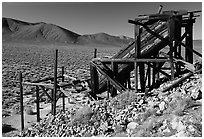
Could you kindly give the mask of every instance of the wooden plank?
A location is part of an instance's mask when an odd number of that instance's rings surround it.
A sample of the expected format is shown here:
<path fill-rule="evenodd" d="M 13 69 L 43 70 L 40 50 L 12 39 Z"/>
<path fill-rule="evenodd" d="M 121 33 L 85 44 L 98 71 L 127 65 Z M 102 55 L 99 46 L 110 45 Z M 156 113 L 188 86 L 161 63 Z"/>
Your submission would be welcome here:
<path fill-rule="evenodd" d="M 27 85 L 36 86 L 45 86 L 47 88 L 53 89 L 53 84 L 49 84 L 41 83 L 36 83 L 26 82 L 22 82 L 23 85 Z"/>
<path fill-rule="evenodd" d="M 49 80 L 54 81 L 54 77 L 48 76 L 50 77 L 46 77 L 38 80 L 32 81 L 30 82 L 33 83 L 38 83 L 42 82 L 49 81 Z M 63 76 L 58 76 L 60 77 L 56 77 L 59 78 L 63 78 Z"/>
<path fill-rule="evenodd" d="M 114 59 L 106 60 L 108 59 L 102 60 L 104 59 L 100 60 L 100 61 L 105 64 L 110 64 L 112 62 L 119 64 L 121 64 L 134 63 L 135 61 L 140 62 L 169 62 L 169 59 L 163 58 L 150 58 L 152 59 L 148 58 L 139 58 L 137 59 L 132 58 L 128 59 Z"/>

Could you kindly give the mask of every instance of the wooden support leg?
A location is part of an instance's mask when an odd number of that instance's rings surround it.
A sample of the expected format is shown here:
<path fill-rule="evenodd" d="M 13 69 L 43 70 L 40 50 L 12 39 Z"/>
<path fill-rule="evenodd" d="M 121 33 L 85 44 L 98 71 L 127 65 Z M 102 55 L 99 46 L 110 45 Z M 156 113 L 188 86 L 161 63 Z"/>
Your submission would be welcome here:
<path fill-rule="evenodd" d="M 114 74 L 114 79 L 117 79 L 118 70 L 118 66 L 117 63 L 111 62 L 111 68 Z M 117 91 L 112 85 L 111 90 L 111 97 L 113 97 L 117 95 Z"/>
<path fill-rule="evenodd" d="M 56 101 L 57 87 L 57 64 L 58 54 L 58 50 L 56 50 L 55 55 L 54 68 L 54 87 L 53 100 L 53 115 L 57 114 L 56 113 Z"/>
<path fill-rule="evenodd" d="M 153 63 L 153 67 L 152 76 L 152 84 L 155 84 L 156 82 L 155 78 L 156 76 L 155 77 L 156 73 L 156 63 Z"/>
<path fill-rule="evenodd" d="M 23 106 L 24 108 L 23 103 L 23 91 L 22 78 L 22 74 L 20 71 L 19 76 L 20 90 L 20 102 L 21 116 L 21 131 L 25 130 L 24 129 L 24 110 Z"/>
<path fill-rule="evenodd" d="M 64 82 L 64 65 L 62 68 L 62 82 Z"/>
<path fill-rule="evenodd" d="M 151 85 L 151 68 L 148 62 L 148 67 L 147 71 L 148 75 L 148 89 Z"/>
<path fill-rule="evenodd" d="M 52 89 L 52 94 L 51 107 L 51 113 L 54 114 L 54 99 L 53 101 L 54 95 L 54 89 Z"/>
<path fill-rule="evenodd" d="M 39 99 L 39 86 L 36 86 L 36 102 L 37 116 L 37 122 L 40 122 L 40 107 L 39 102 L 40 104 Z"/>
<path fill-rule="evenodd" d="M 135 68 L 134 66 L 135 70 L 135 90 L 137 93 L 138 89 L 138 73 L 137 64 L 136 60 L 134 64 Z"/>
<path fill-rule="evenodd" d="M 174 46 L 170 45 L 170 60 L 171 74 L 171 80 L 175 79 L 174 78 L 174 69 L 173 56 L 173 47 Z"/>
<path fill-rule="evenodd" d="M 141 91 L 144 92 L 145 92 L 145 75 L 144 77 L 145 74 L 144 63 L 140 63 L 140 68 L 139 66 L 140 72 L 140 79 Z"/>
<path fill-rule="evenodd" d="M 62 93 L 62 100 L 63 110 L 65 113 L 65 95 L 66 94 Z"/>
<path fill-rule="evenodd" d="M 91 76 L 90 74 L 91 78 L 91 88 L 92 92 L 91 90 L 91 95 L 95 100 L 97 98 L 96 93 L 97 93 L 99 88 L 98 77 L 98 73 L 95 67 L 91 64 L 90 65 L 90 72 Z"/>
<path fill-rule="evenodd" d="M 109 90 L 111 90 L 110 87 L 110 83 L 107 79 L 107 99 L 109 99 L 109 95 L 111 91 Z"/>

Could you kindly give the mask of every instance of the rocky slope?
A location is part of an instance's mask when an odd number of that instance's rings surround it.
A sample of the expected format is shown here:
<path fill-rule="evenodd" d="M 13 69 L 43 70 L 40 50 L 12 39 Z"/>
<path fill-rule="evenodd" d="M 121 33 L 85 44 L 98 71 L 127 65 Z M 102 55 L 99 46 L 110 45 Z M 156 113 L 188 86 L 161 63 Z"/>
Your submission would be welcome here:
<path fill-rule="evenodd" d="M 81 107 L 77 106 L 68 109 L 65 113 L 61 111 L 55 116 L 50 115 L 38 123 L 33 123 L 32 127 L 25 130 L 21 136 L 60 137 L 69 137 L 73 136 L 77 137 L 84 136 L 82 137 L 98 136 L 129 137 L 202 137 L 202 74 L 195 74 L 191 78 L 187 79 L 183 84 L 167 92 L 162 93 L 161 90 L 174 82 L 170 81 L 163 84 L 157 89 L 151 91 L 149 96 L 138 95 L 133 92 L 129 91 L 123 93 L 110 100 L 103 100 L 92 102 Z"/>

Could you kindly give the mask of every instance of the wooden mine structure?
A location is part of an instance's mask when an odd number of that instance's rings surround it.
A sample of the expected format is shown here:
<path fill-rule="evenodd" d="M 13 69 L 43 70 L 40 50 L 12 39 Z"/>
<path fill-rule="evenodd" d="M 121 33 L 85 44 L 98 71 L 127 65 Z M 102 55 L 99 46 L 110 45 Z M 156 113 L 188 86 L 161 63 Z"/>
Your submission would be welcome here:
<path fill-rule="evenodd" d="M 90 80 L 91 79 L 75 80 L 74 80 L 71 82 L 65 80 L 65 77 L 70 77 L 64 73 L 64 67 L 58 67 L 58 50 L 55 51 L 54 66 L 54 75 L 52 78 L 51 76 L 47 77 L 37 80 L 29 82 L 23 81 L 22 73 L 20 71 L 19 75 L 20 93 L 20 99 L 21 119 L 21 129 L 23 132 L 24 128 L 24 111 L 23 92 L 23 86 L 35 86 L 36 100 L 35 98 L 36 106 L 36 112 L 37 122 L 41 121 L 40 120 L 40 99 L 44 96 L 46 96 L 51 102 L 51 111 L 52 115 L 56 115 L 56 108 L 57 102 L 61 97 L 62 99 L 62 108 L 64 112 L 65 110 L 65 98 L 67 97 L 72 100 L 75 104 L 80 105 L 82 105 L 76 101 L 72 95 L 69 90 L 70 89 L 66 89 L 66 88 L 74 86 L 79 83 L 82 82 L 89 82 Z M 59 70 L 57 69 L 61 69 L 61 72 L 60 77 L 58 73 Z M 51 93 L 47 92 L 51 89 Z M 42 90 L 42 93 L 40 93 L 40 90 Z"/>
<path fill-rule="evenodd" d="M 134 24 L 135 36 L 135 40 L 126 47 L 122 49 L 114 56 L 111 59 L 107 58 L 101 59 L 97 58 L 97 49 L 95 49 L 94 58 L 90 63 L 90 69 L 91 79 L 83 80 L 77 80 L 70 83 L 65 81 L 64 67 L 61 67 L 61 76 L 57 75 L 58 69 L 57 63 L 58 55 L 58 49 L 55 53 L 54 66 L 54 77 L 48 77 L 38 80 L 30 82 L 23 82 L 22 73 L 19 73 L 20 95 L 21 123 L 21 129 L 24 130 L 24 117 L 23 94 L 23 85 L 31 86 L 35 86 L 36 96 L 37 122 L 40 122 L 40 98 L 45 94 L 51 102 L 52 115 L 56 115 L 56 104 L 60 97 L 62 98 L 63 110 L 65 110 L 65 97 L 69 97 L 76 103 L 80 105 L 72 96 L 69 91 L 65 91 L 65 88 L 84 81 L 90 83 L 91 91 L 87 90 L 93 98 L 97 99 L 97 94 L 107 91 L 110 96 L 116 96 L 118 92 L 122 93 L 124 91 L 132 88 L 130 79 L 132 70 L 135 74 L 135 92 L 147 92 L 155 87 L 160 78 L 161 73 L 167 78 L 172 80 L 175 77 L 185 72 L 181 64 L 193 64 L 193 53 L 201 57 L 203 56 L 201 54 L 193 49 L 193 23 L 195 23 L 195 17 L 197 17 L 196 13 L 201 11 L 194 11 L 190 12 L 181 10 L 179 11 L 165 11 L 161 13 L 161 6 L 157 14 L 143 15 L 138 16 L 135 20 L 129 20 L 128 23 Z M 181 46 L 184 46 L 185 50 L 185 58 L 182 57 Z M 184 80 L 190 76 L 192 76 L 192 72 L 179 80 L 178 82 Z M 170 68 L 165 67 L 166 62 L 170 64 Z M 171 70 L 170 74 L 164 70 Z M 51 95 L 47 91 L 51 89 Z M 162 52 L 165 48 L 166 53 Z M 38 92 L 41 89 L 43 93 Z M 181 42 L 185 39 L 185 43 Z"/>
<path fill-rule="evenodd" d="M 159 77 L 164 77 L 172 81 L 176 76 L 183 74 L 185 71 L 182 65 L 188 63 L 188 64 L 193 63 L 193 53 L 201 57 L 203 56 L 198 52 L 193 49 L 193 25 L 195 22 L 196 17 L 198 17 L 197 13 L 202 11 L 193 11 L 189 12 L 185 10 L 173 11 L 165 11 L 161 12 L 162 7 L 160 7 L 157 14 L 140 15 L 133 20 L 128 20 L 128 22 L 134 25 L 134 41 L 126 47 L 122 49 L 115 55 L 111 59 L 103 58 L 94 58 L 90 63 L 91 80 L 92 96 L 97 98 L 97 94 L 107 91 L 111 96 L 115 96 L 118 92 L 122 93 L 124 91 L 132 88 L 130 79 L 131 75 L 130 73 L 134 70 L 135 78 L 134 76 L 135 85 L 134 90 L 137 92 L 141 92 L 147 94 L 147 92 L 156 87 L 161 79 Z M 185 57 L 182 57 L 182 52 L 183 48 L 185 53 Z M 169 64 L 169 67 L 165 66 L 165 64 Z M 170 70 L 170 73 L 166 72 Z"/>

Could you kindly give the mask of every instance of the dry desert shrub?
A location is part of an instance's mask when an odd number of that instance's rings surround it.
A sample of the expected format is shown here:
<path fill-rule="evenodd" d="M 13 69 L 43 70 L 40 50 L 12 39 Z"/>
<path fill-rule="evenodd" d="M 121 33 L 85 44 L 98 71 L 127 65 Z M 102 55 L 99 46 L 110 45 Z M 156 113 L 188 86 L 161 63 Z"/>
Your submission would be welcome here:
<path fill-rule="evenodd" d="M 84 123 L 88 122 L 93 114 L 93 112 L 91 108 L 87 106 L 83 106 L 85 107 L 82 107 L 78 109 L 73 117 L 73 124 L 76 123 Z"/>
<path fill-rule="evenodd" d="M 32 107 L 31 106 L 27 106 L 25 110 L 27 115 L 33 115 L 37 113 L 35 112 L 34 112 Z"/>
<path fill-rule="evenodd" d="M 192 102 L 192 99 L 190 97 L 184 98 L 183 98 L 180 96 L 175 96 L 177 97 L 173 99 L 169 104 L 167 108 L 164 112 L 166 114 L 171 114 L 171 113 L 176 115 L 179 116 L 183 116 L 184 114 L 184 112 Z"/>
<path fill-rule="evenodd" d="M 123 93 L 118 95 L 111 100 L 111 105 L 116 109 L 124 109 L 126 106 L 131 104 L 131 102 L 133 102 L 137 101 L 138 96 L 135 92 L 131 91 L 125 91 L 127 92 L 123 92 Z"/>

